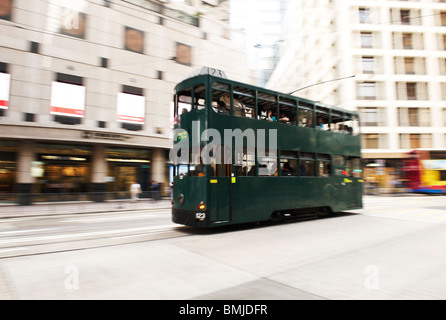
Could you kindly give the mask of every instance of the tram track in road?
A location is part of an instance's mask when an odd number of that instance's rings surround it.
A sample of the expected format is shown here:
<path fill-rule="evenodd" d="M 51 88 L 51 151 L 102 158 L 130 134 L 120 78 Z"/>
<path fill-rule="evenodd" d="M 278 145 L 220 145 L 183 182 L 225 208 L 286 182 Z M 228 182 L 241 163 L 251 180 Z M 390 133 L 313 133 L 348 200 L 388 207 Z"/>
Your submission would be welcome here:
<path fill-rule="evenodd" d="M 10 258 L 34 255 L 71 251 L 83 250 L 104 247 L 115 246 L 134 243 L 164 240 L 181 237 L 190 235 L 183 231 L 184 227 L 180 227 L 173 225 L 163 226 L 134 229 L 111 230 L 108 232 L 89 232 L 80 234 L 37 236 L 32 236 L 22 239 L 19 238 L 13 241 L 12 239 L 0 241 L 0 258 Z"/>
<path fill-rule="evenodd" d="M 66 215 L 55 217 L 47 217 L 10 219 L 6 222 L 0 223 L 0 258 L 10 258 L 89 249 L 171 239 L 193 235 L 209 235 L 257 228 L 278 226 L 285 224 L 303 222 L 310 220 L 315 220 L 319 217 L 315 213 L 284 218 L 284 221 L 258 224 L 252 223 L 228 226 L 215 229 L 199 229 L 182 226 L 170 222 L 170 216 L 166 215 L 168 210 L 140 212 L 94 214 Z"/>
<path fill-rule="evenodd" d="M 78 250 L 149 241 L 154 241 L 180 237 L 188 235 L 184 228 L 170 222 L 170 216 L 166 215 L 166 210 L 162 209 L 158 211 L 115 213 L 66 215 L 42 217 L 6 219 L 0 223 L 0 258 L 9 258 L 21 256 Z"/>

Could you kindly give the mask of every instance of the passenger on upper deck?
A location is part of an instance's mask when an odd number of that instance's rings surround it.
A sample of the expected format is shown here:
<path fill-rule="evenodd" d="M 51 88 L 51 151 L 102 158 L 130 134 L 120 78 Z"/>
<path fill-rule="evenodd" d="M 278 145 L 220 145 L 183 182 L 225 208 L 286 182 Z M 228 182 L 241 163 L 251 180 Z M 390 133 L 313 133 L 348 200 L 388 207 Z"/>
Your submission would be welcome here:
<path fill-rule="evenodd" d="M 320 117 L 318 117 L 318 120 L 317 129 L 321 130 L 325 130 L 324 123 L 323 119 Z"/>
<path fill-rule="evenodd" d="M 274 117 L 272 109 L 269 109 L 267 112 L 267 118 L 266 120 L 271 122 L 275 122 L 277 121 L 275 115 Z"/>
<path fill-rule="evenodd" d="M 227 110 L 225 106 L 225 103 L 222 101 L 217 101 L 217 113 L 229 115 L 230 114 L 230 110 Z"/>
<path fill-rule="evenodd" d="M 245 116 L 244 105 L 234 98 L 233 100 L 234 108 L 234 115 L 239 116 Z M 224 103 L 225 105 L 226 110 L 230 110 L 231 102 L 230 94 L 227 92 L 221 96 L 220 101 Z"/>
<path fill-rule="evenodd" d="M 282 112 L 280 115 L 279 121 L 283 123 L 287 123 L 291 120 Z"/>

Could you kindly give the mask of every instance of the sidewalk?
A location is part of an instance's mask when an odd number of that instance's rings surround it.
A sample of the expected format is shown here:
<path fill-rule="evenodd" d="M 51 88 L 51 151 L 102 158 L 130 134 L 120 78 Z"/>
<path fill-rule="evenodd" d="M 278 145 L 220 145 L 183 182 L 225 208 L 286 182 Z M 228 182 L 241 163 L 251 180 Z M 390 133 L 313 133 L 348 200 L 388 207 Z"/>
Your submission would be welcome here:
<path fill-rule="evenodd" d="M 19 217 L 42 216 L 72 214 L 99 213 L 126 211 L 141 210 L 167 209 L 171 208 L 171 200 L 160 200 L 156 201 L 151 199 L 146 200 L 141 200 L 137 202 L 133 202 L 129 200 L 113 200 L 100 203 L 88 201 L 60 202 L 55 202 L 37 203 L 27 206 L 21 206 L 10 204 L 6 204 L 0 205 L 0 219 Z"/>

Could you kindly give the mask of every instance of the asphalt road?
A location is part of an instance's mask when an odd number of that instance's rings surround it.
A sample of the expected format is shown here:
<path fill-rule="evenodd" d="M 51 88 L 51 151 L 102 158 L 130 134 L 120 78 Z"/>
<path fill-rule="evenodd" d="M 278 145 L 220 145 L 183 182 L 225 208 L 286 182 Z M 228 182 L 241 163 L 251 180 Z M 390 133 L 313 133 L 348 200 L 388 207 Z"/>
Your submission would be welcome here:
<path fill-rule="evenodd" d="M 387 197 L 368 196 L 364 198 L 365 209 L 338 214 L 329 218 L 287 222 L 264 226 L 246 225 L 213 230 L 199 230 L 172 225 L 169 210 L 155 208 L 103 213 L 70 214 L 0 219 L 0 299 L 207 299 L 264 300 L 346 299 L 446 299 L 446 197 L 439 196 Z"/>

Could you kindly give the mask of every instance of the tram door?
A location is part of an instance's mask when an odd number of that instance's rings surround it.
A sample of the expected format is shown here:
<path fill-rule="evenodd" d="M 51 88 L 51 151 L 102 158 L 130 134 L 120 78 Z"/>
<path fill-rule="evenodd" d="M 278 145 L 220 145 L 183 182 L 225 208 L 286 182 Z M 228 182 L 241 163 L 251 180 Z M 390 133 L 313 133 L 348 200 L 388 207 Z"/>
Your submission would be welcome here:
<path fill-rule="evenodd" d="M 218 164 L 223 157 L 215 161 L 212 158 L 210 185 L 210 207 L 212 214 L 212 221 L 223 222 L 231 220 L 232 200 L 232 165 L 228 164 Z"/>
<path fill-rule="evenodd" d="M 220 177 L 216 178 L 211 178 L 211 199 L 212 207 L 214 214 L 213 218 L 220 222 L 230 221 L 231 203 L 231 177 Z"/>
<path fill-rule="evenodd" d="M 347 194 L 349 194 L 351 198 L 351 205 L 357 207 L 362 207 L 362 193 L 363 183 L 361 166 L 360 162 L 360 158 L 349 158 L 347 162 L 347 172 L 349 172 L 349 177 L 345 179 L 347 186 L 348 190 Z"/>

